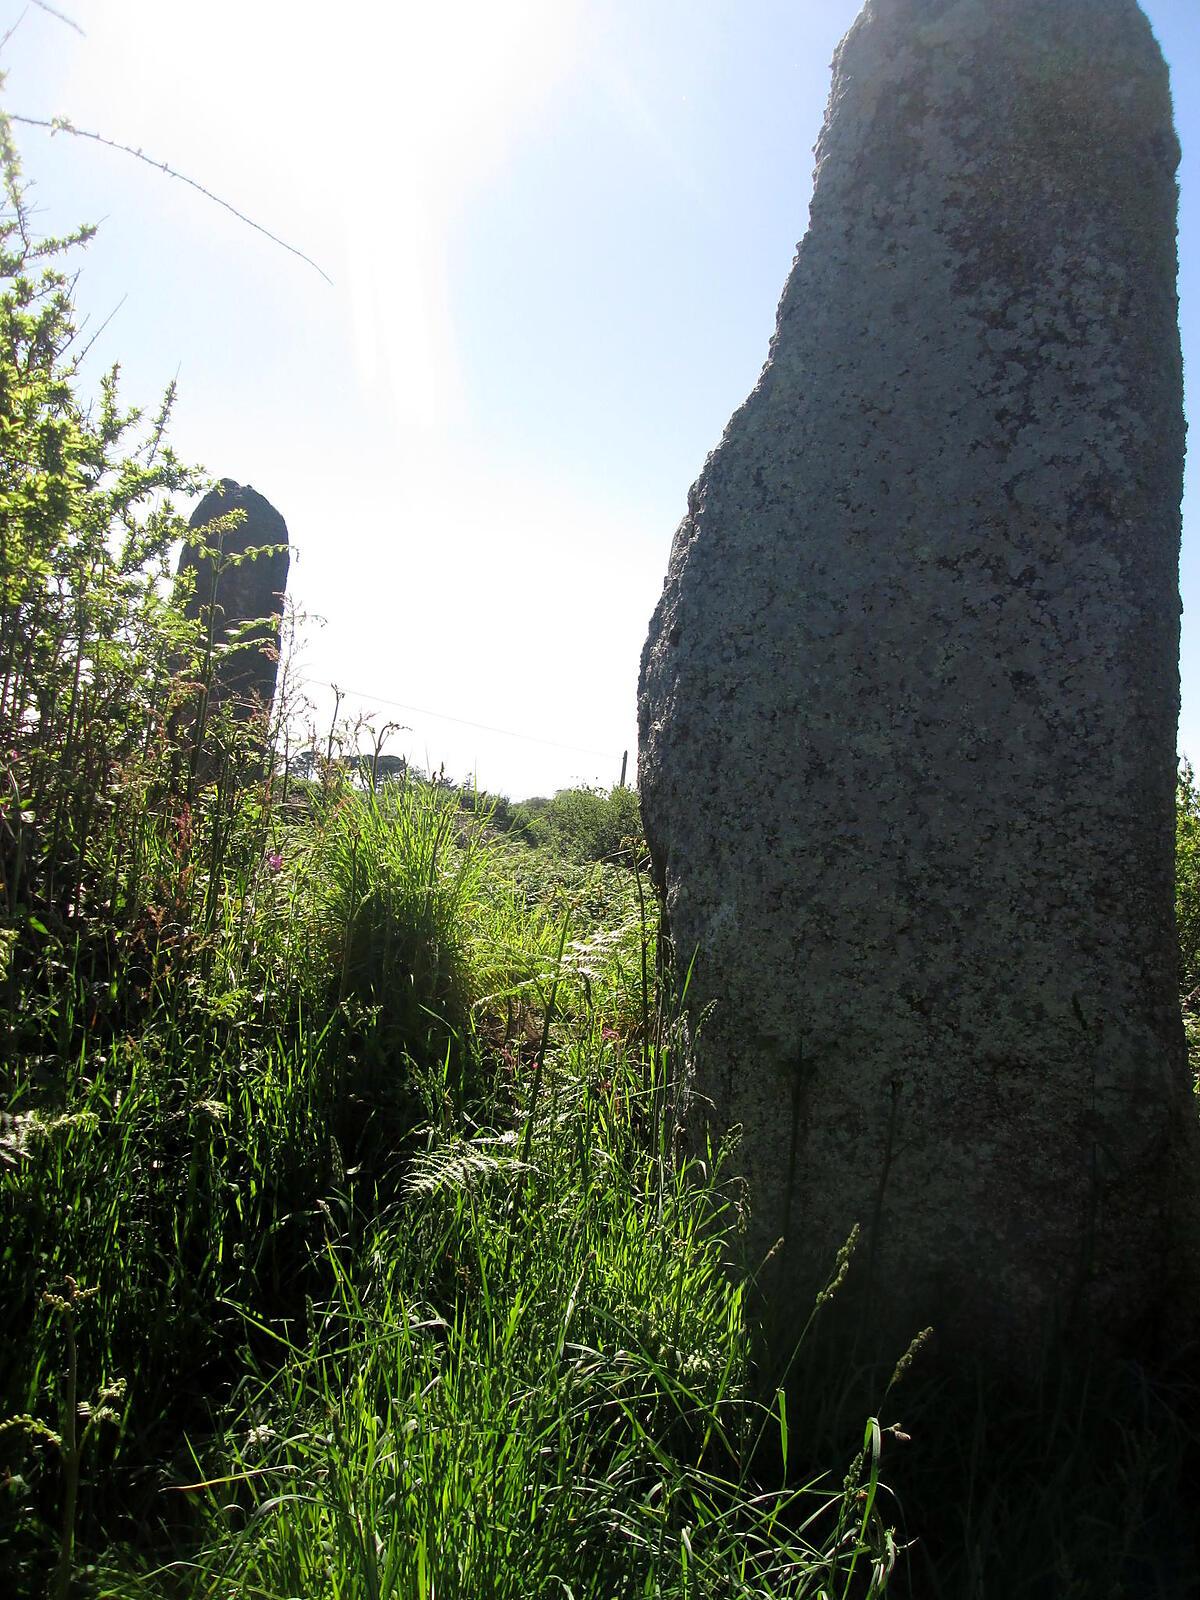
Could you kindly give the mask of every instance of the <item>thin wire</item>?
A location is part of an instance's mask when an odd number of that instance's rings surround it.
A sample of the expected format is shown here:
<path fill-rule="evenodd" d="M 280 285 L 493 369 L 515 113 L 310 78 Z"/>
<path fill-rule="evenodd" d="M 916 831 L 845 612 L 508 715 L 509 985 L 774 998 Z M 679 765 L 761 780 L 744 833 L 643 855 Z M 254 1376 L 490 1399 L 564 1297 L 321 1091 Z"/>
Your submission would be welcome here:
<path fill-rule="evenodd" d="M 48 3 L 48 0 L 32 0 L 33 4 L 59 21 L 65 24 L 82 36 L 86 37 L 85 30 L 72 18 Z"/>
<path fill-rule="evenodd" d="M 366 700 L 393 708 L 516 739 L 579 753 L 584 753 L 610 760 L 619 759 L 612 751 L 601 751 L 588 747 L 580 747 L 558 741 L 498 727 L 399 702 L 389 698 L 310 677 L 308 682 L 344 695 Z"/>
<path fill-rule="evenodd" d="M 28 14 L 28 5 L 12 24 L 0 38 L 0 51 L 4 48 L 22 24 Z"/>
<path fill-rule="evenodd" d="M 13 122 L 47 130 L 52 134 L 67 133 L 74 137 L 91 141 L 129 155 L 174 179 L 191 187 L 247 225 L 310 266 L 332 287 L 334 281 L 311 257 L 279 237 L 194 179 L 163 162 L 155 160 L 140 149 L 109 138 L 96 132 L 77 128 L 68 119 L 60 117 L 45 119 L 9 112 L 8 119 Z"/>

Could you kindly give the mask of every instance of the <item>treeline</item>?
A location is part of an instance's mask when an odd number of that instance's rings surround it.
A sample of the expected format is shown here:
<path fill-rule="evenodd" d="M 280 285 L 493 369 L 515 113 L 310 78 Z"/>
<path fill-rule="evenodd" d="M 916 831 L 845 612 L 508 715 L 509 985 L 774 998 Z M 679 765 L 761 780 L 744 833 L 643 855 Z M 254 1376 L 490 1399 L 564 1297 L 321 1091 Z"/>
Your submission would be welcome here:
<path fill-rule="evenodd" d="M 333 762 L 359 783 L 372 787 L 394 783 L 414 782 L 429 784 L 456 796 L 463 808 L 486 816 L 491 826 L 536 847 L 551 845 L 574 860 L 631 863 L 645 854 L 637 791 L 620 785 L 611 790 L 582 786 L 559 790 L 550 798 L 539 796 L 520 801 L 448 778 L 443 770 L 432 775 L 402 757 L 380 752 L 353 751 L 334 755 L 331 742 L 328 755 L 311 746 L 293 759 L 290 771 L 305 782 L 328 770 Z"/>

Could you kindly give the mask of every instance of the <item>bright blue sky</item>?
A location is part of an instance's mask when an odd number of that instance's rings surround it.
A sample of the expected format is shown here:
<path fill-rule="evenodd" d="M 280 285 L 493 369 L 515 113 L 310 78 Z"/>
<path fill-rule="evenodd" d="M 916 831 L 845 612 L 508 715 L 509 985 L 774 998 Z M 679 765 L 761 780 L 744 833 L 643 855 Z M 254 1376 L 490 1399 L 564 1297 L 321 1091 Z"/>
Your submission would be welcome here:
<path fill-rule="evenodd" d="M 2 55 L 10 110 L 70 116 L 178 166 L 322 262 L 336 287 L 187 190 L 116 154 L 22 129 L 21 144 L 49 226 L 102 218 L 77 293 L 94 326 L 120 304 L 92 359 L 124 363 L 127 397 L 150 404 L 178 369 L 177 445 L 213 472 L 251 482 L 281 508 L 298 551 L 293 596 L 328 620 L 311 631 L 304 661 L 321 714 L 330 700 L 322 679 L 424 710 L 397 710 L 350 693 L 347 704 L 411 725 L 390 747 L 517 796 L 617 777 L 621 750 L 633 744 L 637 659 L 688 487 L 760 368 L 796 242 L 803 231 L 833 49 L 859 9 L 858 0 L 458 0 L 455 5 L 345 3 L 339 10 L 294 0 L 60 0 L 87 38 L 32 7 Z M 1185 356 L 1200 372 L 1200 8 L 1195 0 L 1144 0 L 1172 67 L 1183 150 L 1181 240 Z M 1182 748 L 1200 758 L 1200 472 L 1193 470 L 1185 512 Z M 466 727 L 429 711 L 555 741 L 543 745 Z M 0 34 L 22 13 L 25 0 L 0 0 Z"/>

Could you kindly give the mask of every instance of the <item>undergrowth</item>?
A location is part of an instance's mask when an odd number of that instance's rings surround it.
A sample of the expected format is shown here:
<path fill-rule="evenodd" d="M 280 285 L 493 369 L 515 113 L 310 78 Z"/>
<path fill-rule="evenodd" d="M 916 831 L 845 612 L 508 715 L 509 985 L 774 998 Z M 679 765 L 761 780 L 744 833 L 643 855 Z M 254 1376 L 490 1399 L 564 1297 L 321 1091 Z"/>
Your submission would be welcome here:
<path fill-rule="evenodd" d="M 63 1511 L 87 1558 L 74 1561 L 75 1584 L 106 1594 L 591 1595 L 880 1594 L 895 1550 L 876 1500 L 877 1438 L 847 1480 L 759 1483 L 753 1466 L 765 1431 L 786 1437 L 786 1407 L 751 1399 L 749 1330 L 741 1288 L 726 1266 L 739 1216 L 720 1159 L 680 1155 L 671 1023 L 646 986 L 654 935 L 634 870 L 577 867 L 486 836 L 486 821 L 425 786 L 362 792 L 336 773 L 276 823 L 271 849 L 202 942 L 204 979 L 176 955 L 137 999 L 137 1038 L 78 1013 L 66 1055 L 20 1060 L 11 1078 L 1 1201 L 5 1298 L 22 1333 L 4 1354 L 7 1431 L 10 1571 L 29 1594 L 64 1546 Z M 63 1424 L 89 1403 L 86 1434 L 69 1450 Z M 67 960 L 55 982 L 78 987 Z"/>

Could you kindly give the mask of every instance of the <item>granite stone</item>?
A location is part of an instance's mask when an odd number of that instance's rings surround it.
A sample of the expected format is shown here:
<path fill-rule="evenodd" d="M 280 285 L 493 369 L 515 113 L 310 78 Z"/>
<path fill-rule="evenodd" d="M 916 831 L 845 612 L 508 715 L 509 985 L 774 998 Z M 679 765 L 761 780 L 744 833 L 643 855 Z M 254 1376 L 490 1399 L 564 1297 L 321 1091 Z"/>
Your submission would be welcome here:
<path fill-rule="evenodd" d="M 185 613 L 210 631 L 215 645 L 223 646 L 235 637 L 243 641 L 236 649 L 218 654 L 209 691 L 209 707 L 228 702 L 235 713 L 246 717 L 270 707 L 276 687 L 279 635 L 290 562 L 286 522 L 268 500 L 251 487 L 225 478 L 198 503 L 188 523 L 192 533 L 205 535 L 203 544 L 185 543 L 178 566 L 178 575 L 195 574 L 185 602 Z M 227 529 L 218 524 L 235 512 L 241 517 Z M 265 552 L 247 557 L 248 550 Z"/>
<path fill-rule="evenodd" d="M 864 1228 L 855 1271 L 881 1343 L 895 1348 L 928 1323 L 941 1340 L 1011 1364 L 1029 1363 L 1048 1326 L 1099 1329 L 1114 1348 L 1136 1348 L 1191 1273 L 1200 1149 L 1176 987 L 1173 850 L 1183 424 L 1176 282 L 1177 144 L 1164 59 L 1135 0 L 869 0 L 837 52 L 808 225 L 785 288 L 765 369 L 692 488 L 643 656 L 639 701 L 641 802 L 677 965 L 691 972 L 693 1120 L 742 1130 L 735 1158 L 751 1204 L 746 1256 L 775 1312 L 803 1317 L 852 1224 Z"/>

